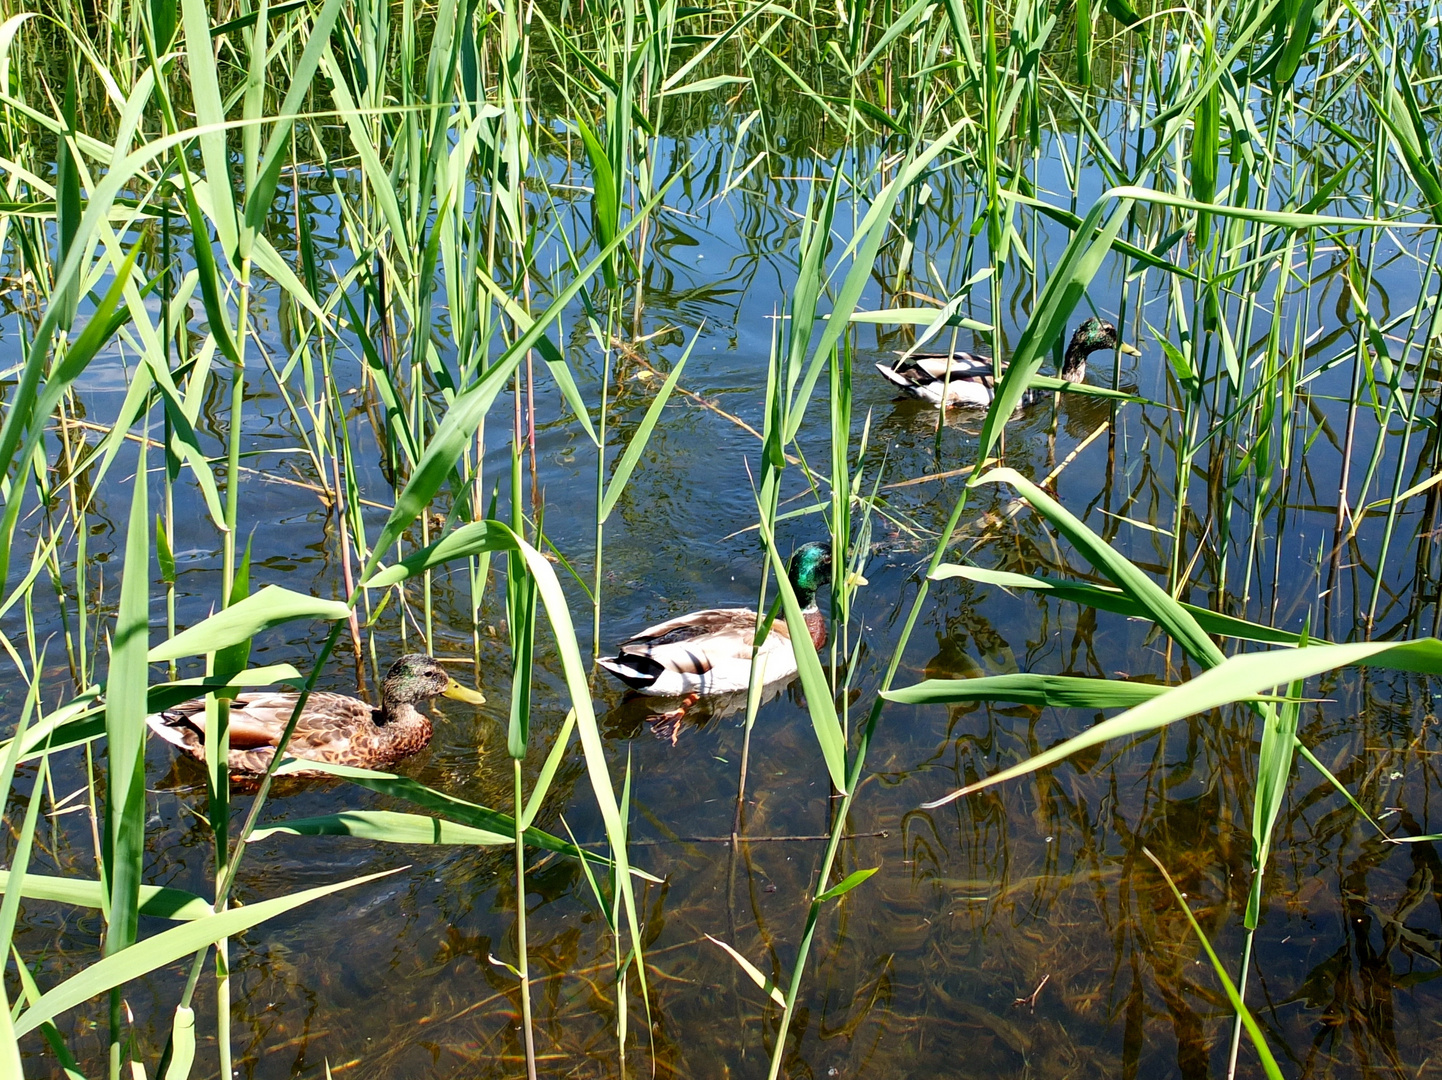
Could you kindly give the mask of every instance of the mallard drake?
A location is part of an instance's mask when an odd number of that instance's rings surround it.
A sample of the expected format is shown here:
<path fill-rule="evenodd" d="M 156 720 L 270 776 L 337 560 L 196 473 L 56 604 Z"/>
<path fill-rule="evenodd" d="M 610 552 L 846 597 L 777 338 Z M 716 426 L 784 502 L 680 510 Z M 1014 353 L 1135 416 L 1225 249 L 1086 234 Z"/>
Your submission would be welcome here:
<path fill-rule="evenodd" d="M 342 694 L 312 692 L 298 720 L 286 753 L 294 757 L 359 767 L 385 767 L 426 747 L 433 736 L 432 720 L 416 708 L 416 704 L 441 695 L 474 704 L 484 703 L 484 696 L 457 683 L 428 654 L 403 655 L 393 664 L 382 683 L 380 708 Z M 229 772 L 250 776 L 266 772 L 299 695 L 293 692 L 245 692 L 232 700 L 229 717 Z M 146 718 L 151 730 L 198 761 L 205 762 L 205 700 L 200 697 Z M 326 774 L 303 769 L 287 775 L 318 776 Z"/>
<path fill-rule="evenodd" d="M 745 690 L 750 680 L 752 651 L 758 614 L 749 608 L 699 610 L 652 626 L 620 644 L 615 656 L 599 658 L 597 663 L 634 690 L 646 696 L 686 698 Z M 788 576 L 803 610 L 814 646 L 821 648 L 826 640 L 826 623 L 816 604 L 816 590 L 831 580 L 831 554 L 825 546 L 811 542 L 797 549 L 789 563 Z M 795 676 L 797 665 L 786 622 L 778 616 L 757 653 L 757 677 L 765 684 Z"/>
<path fill-rule="evenodd" d="M 909 395 L 941 407 L 944 392 L 947 407 L 965 406 L 988 407 L 993 400 L 995 389 L 991 359 L 964 352 L 949 353 L 918 353 L 894 367 L 876 364 L 881 374 Z M 1081 383 L 1085 377 L 1087 356 L 1092 352 L 1119 347 L 1117 331 L 1113 324 L 1091 317 L 1077 327 L 1071 338 L 1064 357 L 1060 378 L 1070 383 Z M 1024 396 L 1019 407 L 1024 407 L 1044 398 L 1048 392 L 1031 389 Z M 1124 343 L 1119 348 L 1130 355 L 1140 355 L 1134 347 Z"/>

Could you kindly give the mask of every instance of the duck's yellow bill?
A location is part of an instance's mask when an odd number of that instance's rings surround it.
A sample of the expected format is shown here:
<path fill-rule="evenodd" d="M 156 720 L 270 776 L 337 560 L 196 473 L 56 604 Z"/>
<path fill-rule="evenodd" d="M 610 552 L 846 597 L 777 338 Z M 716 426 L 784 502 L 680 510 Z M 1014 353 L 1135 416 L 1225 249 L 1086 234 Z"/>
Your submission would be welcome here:
<path fill-rule="evenodd" d="M 448 698 L 476 705 L 484 704 L 486 700 L 485 696 L 478 691 L 464 686 L 454 679 L 450 679 L 446 688 L 442 691 L 442 695 Z"/>
<path fill-rule="evenodd" d="M 1141 356 L 1140 350 L 1129 343 L 1121 342 L 1118 347 L 1120 352 L 1127 355 L 1136 356 Z"/>

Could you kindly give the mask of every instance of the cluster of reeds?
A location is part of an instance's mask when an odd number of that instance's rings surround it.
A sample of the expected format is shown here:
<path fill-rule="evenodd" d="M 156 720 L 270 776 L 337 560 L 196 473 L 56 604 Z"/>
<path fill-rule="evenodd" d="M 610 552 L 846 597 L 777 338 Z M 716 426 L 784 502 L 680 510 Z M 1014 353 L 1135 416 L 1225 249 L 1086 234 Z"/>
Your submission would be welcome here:
<path fill-rule="evenodd" d="M 836 796 L 796 955 L 777 985 L 729 943 L 724 946 L 772 1000 L 768 1075 L 779 1076 L 823 914 L 876 871 L 838 872 L 841 846 L 885 704 L 997 700 L 1122 712 L 983 783 L 1001 783 L 1088 747 L 1243 701 L 1259 728 L 1248 932 L 1257 926 L 1268 857 L 1296 753 L 1331 776 L 1296 734 L 1307 678 L 1361 664 L 1442 674 L 1442 644 L 1415 636 L 1436 596 L 1387 591 L 1384 564 L 1436 521 L 1442 407 L 1433 382 L 1442 197 L 1426 93 L 1438 43 L 1436 13 L 1341 1 L 1259 0 L 1137 13 L 1125 1 L 840 4 L 461 4 L 336 0 L 237 6 L 154 2 L 5 11 L 0 28 L 0 250 L 22 343 L 7 382 L 0 446 L 0 611 L 13 686 L 1 783 L 15 807 L 0 933 L 20 994 L 0 1000 L 0 1053 L 11 1076 L 36 1030 L 66 1075 L 82 1076 L 62 1027 L 67 1009 L 109 995 L 109 1075 L 231 1074 L 229 937 L 368 876 L 234 906 L 232 893 L 249 843 L 273 829 L 394 843 L 496 845 L 514 852 L 517 991 L 528 1074 L 537 1075 L 524 901 L 530 848 L 577 860 L 614 943 L 615 1048 L 622 1071 L 647 1043 L 648 964 L 627 837 L 629 776 L 602 743 L 576 604 L 589 602 L 592 651 L 602 638 L 605 532 L 706 328 L 696 325 L 635 424 L 617 422 L 618 371 L 647 332 L 648 274 L 668 197 L 696 174 L 682 151 L 693 132 L 728 131 L 707 190 L 720 202 L 762 195 L 784 163 L 805 173 L 789 307 L 774 325 L 754 467 L 757 530 L 767 569 L 757 610 L 788 622 L 823 772 Z M 357 810 L 260 826 L 277 765 L 235 806 L 226 762 L 229 702 L 241 688 L 289 683 L 309 693 L 338 649 L 374 671 L 379 621 L 434 647 L 436 576 L 466 595 L 476 667 L 495 553 L 503 554 L 513 805 L 489 809 L 400 776 L 333 767 L 335 775 L 413 806 L 410 812 Z M 1005 459 L 1005 423 L 1041 373 L 1106 270 L 1120 282 L 1118 323 L 1165 355 L 1172 522 L 1152 528 L 1166 580 L 1157 581 Z M 975 472 L 939 530 L 879 685 L 857 684 L 863 634 L 850 615 L 866 567 L 884 460 L 852 403 L 860 326 L 911 326 L 913 346 L 976 334 L 1009 361 L 975 447 Z M 932 585 L 959 577 L 1153 621 L 1177 660 L 1167 686 L 1027 674 L 893 686 Z M 246 423 L 278 407 L 299 437 L 304 483 L 323 500 L 340 583 L 331 599 L 253 582 L 242 491 L 267 466 L 247 461 Z M 211 724 L 204 811 L 213 849 L 213 891 L 202 897 L 144 881 L 146 713 L 203 692 Z M 1006 483 L 1112 586 L 993 571 L 949 561 L 975 491 Z M 1368 561 L 1349 622 L 1320 600 L 1317 635 L 1276 630 L 1283 545 L 1266 534 L 1305 484 L 1337 492 L 1335 528 L 1319 550 L 1316 575 L 1335 598 L 1344 566 Z M 594 545 L 561 552 L 550 540 L 535 445 L 537 396 L 558 393 L 595 457 Z M 13 937 L 23 897 L 98 908 L 106 924 L 101 956 L 55 986 L 39 987 Z M 92 879 L 29 871 L 56 756 L 84 757 L 98 871 Z M 833 544 L 832 646 L 817 656 L 784 571 L 785 484 L 813 492 L 807 509 Z M 189 957 L 161 1060 L 136 1058 L 122 997 L 126 983 Z M 605 834 L 604 855 L 536 826 L 575 736 Z M 221 548 L 213 613 L 181 628 L 175 550 L 187 509 L 202 511 Z M 129 492 L 114 617 L 89 602 L 102 570 L 89 549 L 100 491 Z M 557 656 L 571 711 L 548 746 L 532 740 L 533 669 L 542 646 Z M 255 636 L 303 620 L 324 640 L 308 667 L 249 664 Z M 1213 962 L 1243 1030 L 1269 1076 L 1281 1073 L 1246 1003 L 1251 941 L 1237 963 Z M 125 393 L 114 415 L 90 419 L 78 383 L 99 360 L 125 367 Z M 1342 436 L 1318 421 L 1310 385 L 1338 365 L 1351 374 Z M 318 261 L 307 198 L 331 199 L 346 259 Z M 196 1063 L 195 993 L 214 994 L 218 1061 Z M 1417 290 L 1397 307 L 1377 284 L 1382 262 L 1415 261 Z M 1316 439 L 1336 439 L 1340 475 L 1318 477 L 1303 459 Z M 280 352 L 257 329 L 261 286 L 279 301 Z M 1342 331 L 1310 321 L 1323 292 L 1348 311 Z M 824 458 L 799 439 L 809 409 L 827 420 Z M 566 352 L 570 323 L 598 359 L 594 372 Z M 389 490 L 364 486 L 362 460 L 379 451 Z M 1138 488 L 1114 516 L 1155 521 Z M 141 914 L 175 920 L 136 948 Z M 354 365 L 365 372 L 358 410 L 343 390 Z M 1070 234 L 1059 259 L 1045 247 L 1046 224 Z M 1126 113 L 1120 136 L 1098 130 L 1106 110 Z M 749 735 L 763 699 L 754 685 L 744 720 Z M 1436 557 L 1422 549 L 1416 575 L 1433 581 Z M 509 464 L 486 475 L 487 450 L 500 446 Z M 1358 533 L 1370 517 L 1384 524 L 1364 551 Z M 1109 398 L 1125 410 L 1116 367 Z"/>

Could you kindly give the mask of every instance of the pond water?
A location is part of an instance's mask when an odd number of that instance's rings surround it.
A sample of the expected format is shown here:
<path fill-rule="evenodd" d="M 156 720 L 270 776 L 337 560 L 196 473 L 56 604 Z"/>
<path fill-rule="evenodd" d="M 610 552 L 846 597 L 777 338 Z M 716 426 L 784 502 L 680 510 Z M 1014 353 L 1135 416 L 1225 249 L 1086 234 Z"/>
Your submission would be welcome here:
<path fill-rule="evenodd" d="M 1052 745 L 1098 718 L 1090 710 L 888 704 L 881 717 L 837 874 L 878 866 L 879 873 L 824 912 L 785 1051 L 786 1076 L 1195 1078 L 1225 1074 L 1233 1016 L 1206 956 L 1144 848 L 1168 868 L 1216 949 L 1235 973 L 1250 875 L 1250 823 L 1258 730 L 1246 709 L 1219 710 L 929 811 L 920 805 Z M 516 890 L 507 849 L 386 846 L 353 839 L 273 836 L 250 846 L 236 891 L 245 902 L 384 869 L 397 872 L 266 923 L 233 941 L 235 1071 L 244 1077 L 503 1077 L 524 1073 L 514 978 Z M 650 1013 L 631 984 L 627 1071 L 715 1079 L 763 1073 L 778 1011 L 708 935 L 728 942 L 782 985 L 791 971 L 828 825 L 831 791 L 800 691 L 790 687 L 763 705 L 752 738 L 739 845 L 730 844 L 745 733 L 739 713 L 699 705 L 671 741 L 652 732 L 647 708 L 599 672 L 593 686 L 616 777 L 631 767 L 631 860 L 663 881 L 642 888 Z M 644 295 L 641 355 L 616 360 L 616 419 L 623 438 L 637 426 L 665 371 L 705 321 L 681 383 L 605 533 L 602 648 L 665 616 L 703 607 L 754 605 L 762 566 L 752 486 L 762 424 L 769 337 L 796 273 L 796 220 L 809 191 L 777 172 L 720 201 L 683 192 L 661 219 Z M 1296 765 L 1270 865 L 1248 1000 L 1290 1076 L 1437 1076 L 1442 866 L 1435 844 L 1387 845 L 1309 764 Z M 1269 510 L 1258 567 L 1221 584 L 1208 548 L 1225 500 L 1241 536 L 1254 509 L 1217 482 L 1210 448 L 1189 464 L 1189 502 L 1182 599 L 1338 640 L 1357 634 L 1380 556 L 1381 525 L 1365 520 L 1329 581 L 1351 366 L 1342 362 L 1314 380 L 1304 419 L 1311 438 L 1288 480 L 1285 519 Z M 1120 385 L 1158 404 L 1110 405 L 1078 396 L 1033 408 L 1006 429 L 1006 463 L 1033 477 L 1051 473 L 1061 502 L 1164 584 L 1172 563 L 1177 469 L 1175 383 L 1149 324 L 1165 327 L 1168 296 L 1154 289 L 1123 328 L 1142 356 L 1122 359 Z M 868 488 L 879 476 L 882 505 L 851 631 L 862 641 L 850 722 L 865 718 L 929 555 L 973 461 L 980 413 L 938 413 L 895 396 L 871 366 L 907 343 L 903 333 L 861 326 L 856 337 L 853 446 L 869 422 Z M 1174 681 L 1197 673 L 1145 623 L 955 579 L 933 585 L 896 682 L 1018 671 Z M 1438 831 L 1433 680 L 1355 672 L 1310 686 L 1301 737 L 1370 810 L 1401 834 Z M 612 938 L 576 864 L 536 857 L 526 893 L 538 1055 L 545 1076 L 617 1076 Z M 253 540 L 253 581 L 344 598 L 334 519 L 312 489 L 300 441 L 270 375 L 255 371 L 247 402 L 241 530 Z M 438 701 L 434 743 L 397 772 L 499 810 L 511 806 L 504 581 L 495 570 L 481 615 L 480 708 Z M 588 582 L 593 567 L 595 456 L 552 383 L 538 376 L 535 460 L 548 537 Z M 153 739 L 149 753 L 146 881 L 211 894 L 202 769 Z M 1005 489 L 981 488 L 969 503 L 951 561 L 1097 580 L 1083 560 Z M 1434 633 L 1439 589 L 1431 551 L 1410 541 L 1425 500 L 1413 500 L 1386 560 L 1379 633 L 1401 637 Z M 103 925 L 97 912 L 27 901 L 15 942 L 46 986 L 93 960 Z M 178 621 L 203 618 L 218 591 L 220 543 L 191 487 L 177 501 Z M 95 612 L 113 611 L 129 495 L 129 470 L 117 467 L 97 500 L 89 543 Z M 1308 371 L 1349 353 L 1354 327 L 1337 323 L 1338 286 L 1325 271 L 1345 253 L 1320 247 L 1307 265 L 1319 281 L 1308 302 Z M 604 838 L 578 747 L 571 748 L 539 826 L 592 844 Z M 172 965 L 128 988 L 141 1058 L 155 1061 L 189 964 Z M 273 792 L 263 824 L 354 808 L 404 806 L 350 785 L 288 783 Z M 43 826 L 36 870 L 94 876 L 89 819 L 71 812 Z M 551 640 L 542 634 L 528 786 L 568 707 Z M 461 573 L 438 576 L 433 599 L 436 654 L 472 655 L 469 602 Z M 362 406 L 362 365 L 342 362 L 363 493 L 384 505 L 391 496 Z M 125 354 L 93 365 L 77 391 L 88 417 L 107 423 L 125 390 Z M 586 400 L 598 398 L 601 357 L 578 307 L 565 318 L 564 344 Z M 258 639 L 251 662 L 309 665 L 323 634 L 305 625 Z M 334 197 L 322 186 L 300 193 L 322 260 L 343 263 Z M 104 1070 L 104 1004 L 67 1015 L 72 1049 L 93 1074 Z M 416 646 L 419 628 L 391 605 L 366 632 L 379 663 Z M 508 477 L 509 392 L 492 412 L 486 484 Z M 936 215 L 916 246 L 939 266 L 952 266 L 966 237 Z M 1113 259 L 1082 304 L 1117 319 L 1127 267 Z M 261 342 L 286 355 L 276 294 L 262 288 L 253 313 Z M 1040 269 L 1059 258 L 1066 231 L 1021 215 Z M 1013 343 L 1025 320 L 1031 284 L 1007 280 L 1003 332 Z M 799 437 L 813 467 L 827 460 L 827 422 L 817 401 Z M 722 128 L 670 149 L 700 152 L 699 177 L 735 135 Z M 357 668 L 342 648 L 323 673 L 321 688 L 354 693 Z M 82 755 L 55 764 L 57 798 L 85 785 Z M 1400 309 L 1414 302 L 1416 270 L 1380 274 Z M 218 394 L 202 425 L 208 452 L 220 453 L 226 430 Z M 52 644 L 48 705 L 65 694 L 64 650 Z M 818 518 L 797 518 L 783 528 L 787 547 L 819 536 Z M 584 647 L 589 647 L 589 604 L 563 573 Z M 54 596 L 35 593 L 37 629 L 59 630 Z M 208 976 L 197 995 L 198 1031 L 214 1033 Z M 1379 421 L 1363 409 L 1355 444 L 1370 454 Z M 811 496 L 797 468 L 783 493 L 799 509 Z M 155 581 L 152 641 L 164 633 L 163 591 Z M 1043 161 L 1074 153 L 1068 137 L 1044 144 Z M 214 1068 L 213 1036 L 202 1035 L 199 1076 Z M 862 309 L 896 303 L 873 283 Z M 13 722 L 24 692 L 5 690 L 4 713 Z M 23 616 L 10 613 L 3 630 L 24 637 Z M 26 1070 L 49 1074 L 36 1043 Z M 21 342 L 4 328 L 7 364 Z M 1110 355 L 1090 379 L 1110 383 Z M 1261 1075 L 1245 1047 L 1241 1075 Z"/>

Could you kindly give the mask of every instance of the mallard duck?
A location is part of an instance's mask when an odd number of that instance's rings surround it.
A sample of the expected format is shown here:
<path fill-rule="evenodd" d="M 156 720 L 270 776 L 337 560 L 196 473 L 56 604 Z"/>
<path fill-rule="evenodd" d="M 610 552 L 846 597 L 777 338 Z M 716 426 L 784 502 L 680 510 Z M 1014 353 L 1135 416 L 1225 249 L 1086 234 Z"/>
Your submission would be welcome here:
<path fill-rule="evenodd" d="M 949 353 L 917 353 L 895 367 L 875 365 L 883 376 L 901 388 L 906 394 L 929 402 L 940 408 L 944 392 L 947 407 L 970 406 L 985 408 L 992 402 L 995 392 L 992 359 L 964 352 Z M 1072 335 L 1064 357 L 1060 378 L 1070 383 L 1081 383 L 1085 377 L 1087 356 L 1092 352 L 1118 347 L 1117 329 L 1113 324 L 1091 317 L 1081 324 Z M 1027 390 L 1019 406 L 1024 407 L 1044 398 L 1048 391 Z M 1133 346 L 1123 343 L 1119 348 L 1130 355 L 1140 355 Z"/>
<path fill-rule="evenodd" d="M 414 706 L 440 695 L 475 704 L 484 703 L 484 696 L 457 683 L 428 654 L 403 655 L 393 664 L 382 683 L 380 708 L 338 693 L 311 693 L 299 718 L 286 752 L 293 757 L 360 767 L 382 767 L 422 750 L 434 734 L 431 720 Z M 293 692 L 245 692 L 232 700 L 229 717 L 229 769 L 233 774 L 250 775 L 265 773 L 299 696 Z M 205 700 L 200 697 L 146 718 L 151 730 L 198 761 L 205 762 Z M 299 770 L 288 775 L 321 776 L 319 771 Z"/>
<path fill-rule="evenodd" d="M 744 690 L 750 681 L 752 650 L 758 613 L 746 608 L 700 610 L 651 626 L 620 644 L 617 655 L 598 659 L 598 663 L 632 689 L 646 696 L 695 699 L 696 695 L 712 695 Z M 813 643 L 819 649 L 826 642 L 826 623 L 815 602 L 818 588 L 831 580 L 831 555 L 825 546 L 811 542 L 796 550 L 789 564 L 788 577 L 802 606 Z M 778 616 L 757 653 L 757 677 L 764 683 L 787 679 L 796 674 L 797 666 L 786 622 Z"/>

